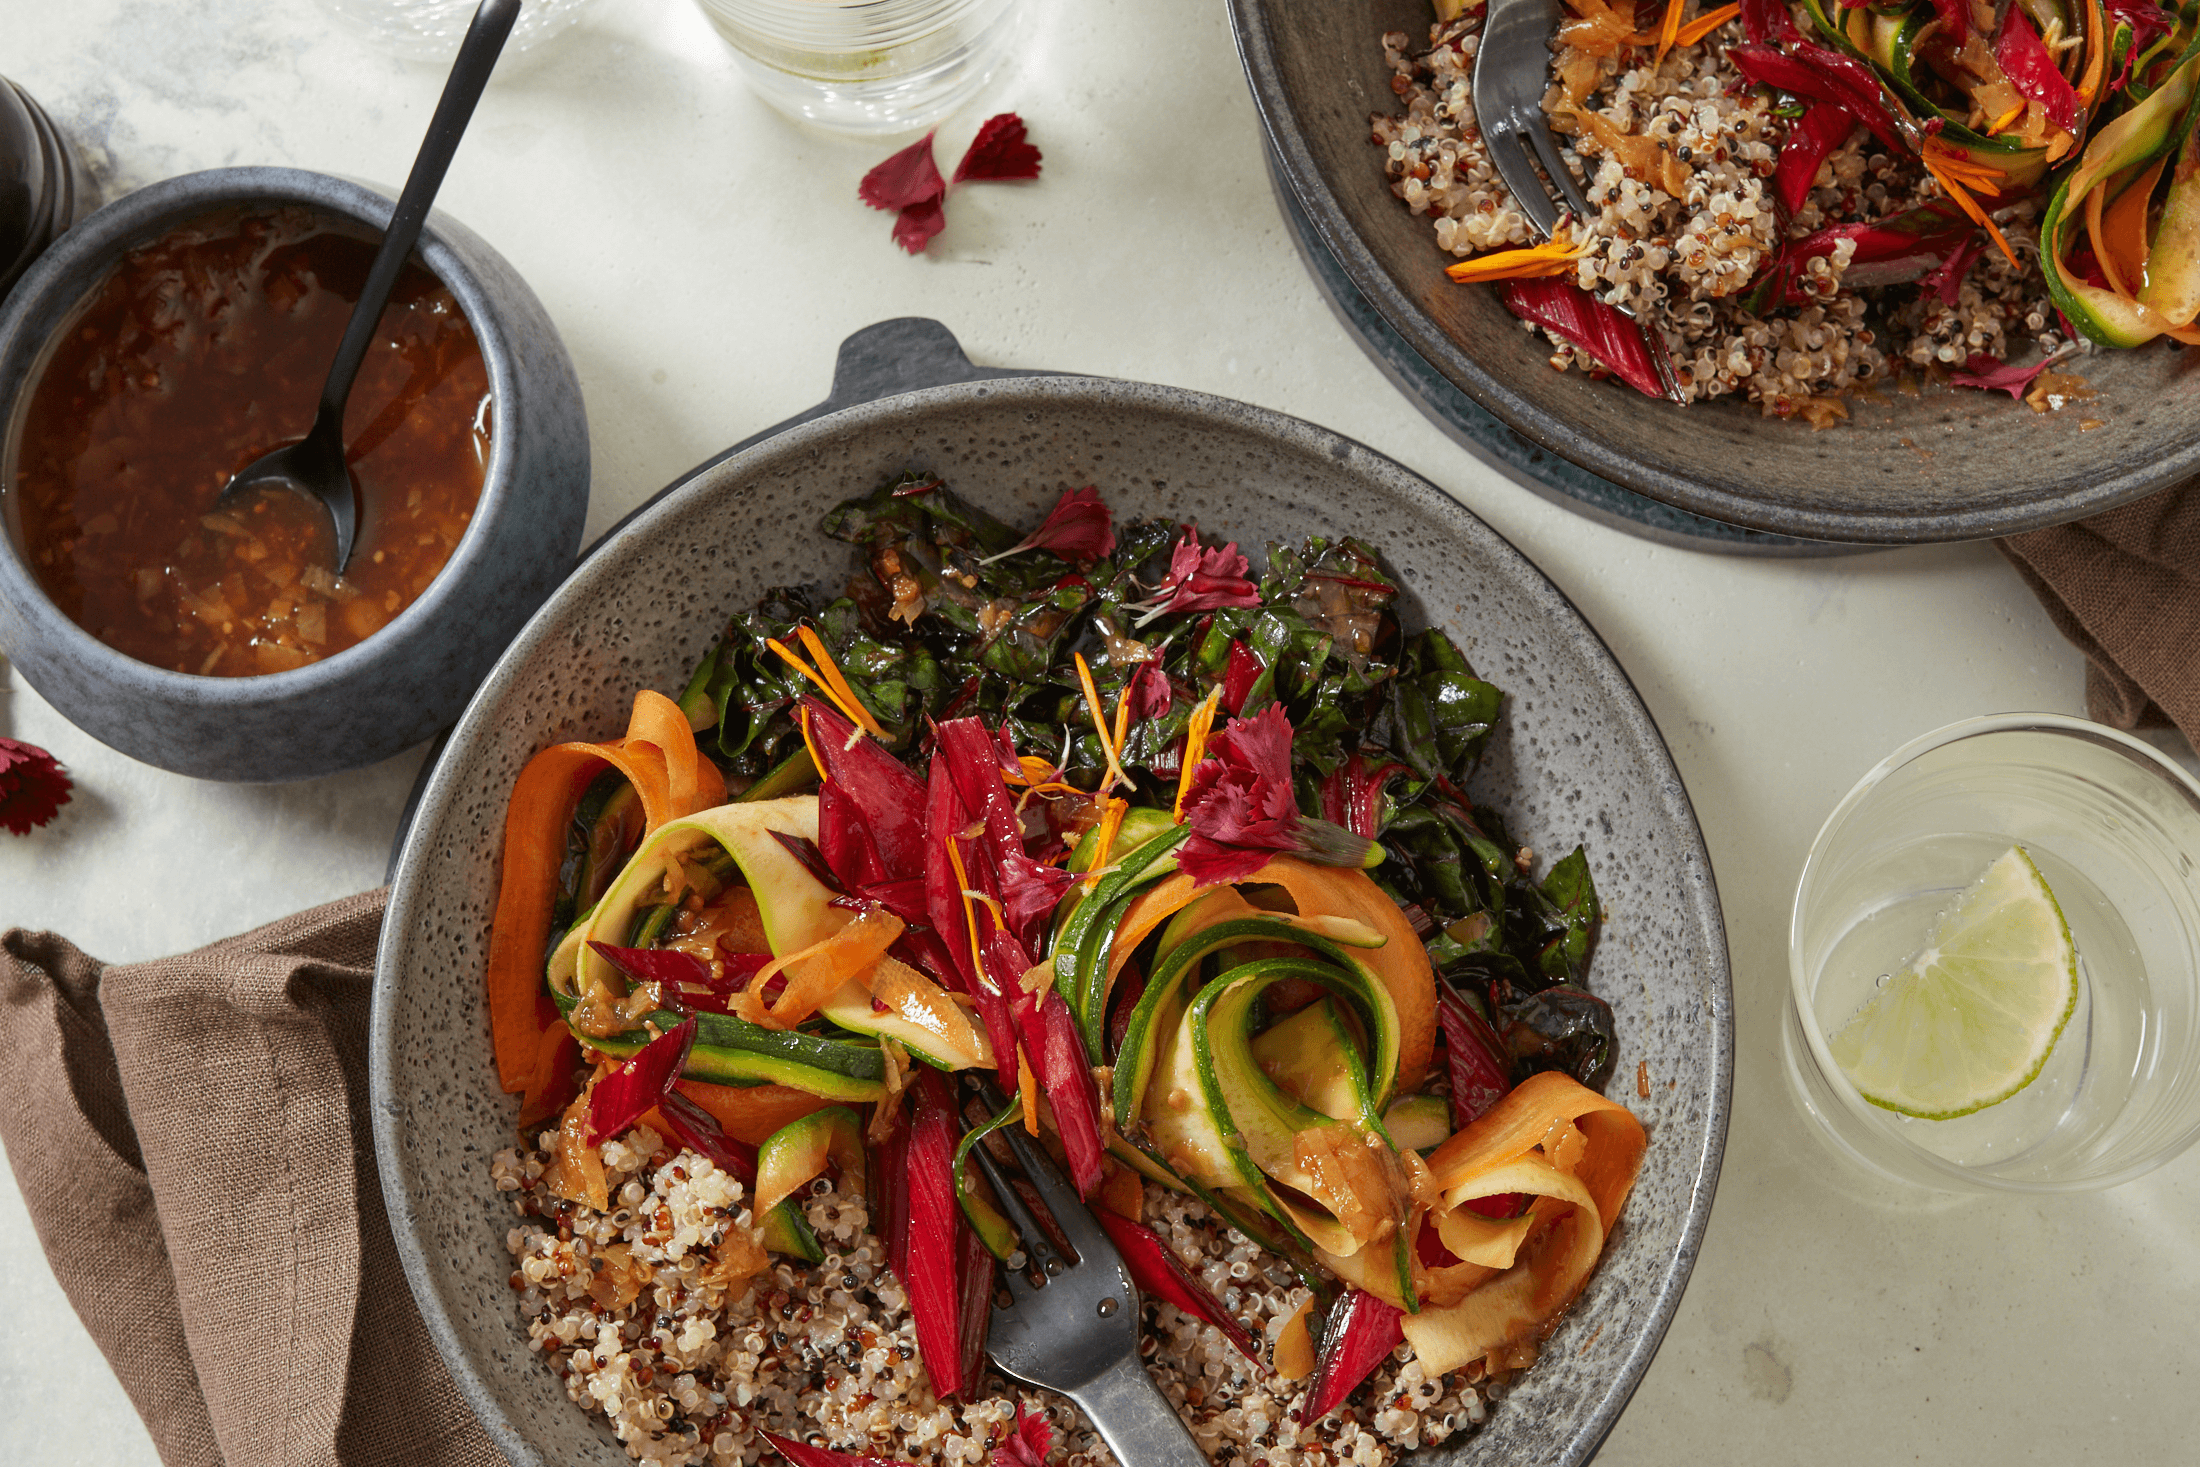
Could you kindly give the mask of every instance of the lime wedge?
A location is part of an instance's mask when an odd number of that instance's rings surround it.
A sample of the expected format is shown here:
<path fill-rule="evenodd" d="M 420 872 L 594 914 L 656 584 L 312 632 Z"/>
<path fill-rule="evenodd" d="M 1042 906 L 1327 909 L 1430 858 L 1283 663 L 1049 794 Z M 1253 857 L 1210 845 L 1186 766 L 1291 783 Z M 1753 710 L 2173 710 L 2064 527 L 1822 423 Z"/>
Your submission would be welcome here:
<path fill-rule="evenodd" d="M 2022 847 L 2012 847 L 1948 908 L 1925 949 L 1893 976 L 1829 1042 L 1833 1058 L 1867 1101 L 1902 1114 L 1936 1120 L 1967 1115 L 2010 1098 L 2037 1076 L 2075 1007 L 2078 991 L 2077 956 L 2066 921 L 2045 879 Z"/>

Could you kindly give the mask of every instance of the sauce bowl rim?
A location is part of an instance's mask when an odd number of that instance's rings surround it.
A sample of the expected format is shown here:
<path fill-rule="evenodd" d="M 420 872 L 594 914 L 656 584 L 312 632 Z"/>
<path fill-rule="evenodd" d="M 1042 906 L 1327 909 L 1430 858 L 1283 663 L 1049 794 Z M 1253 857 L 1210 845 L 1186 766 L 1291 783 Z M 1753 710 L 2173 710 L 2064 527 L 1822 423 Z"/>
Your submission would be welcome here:
<path fill-rule="evenodd" d="M 352 646 L 299 668 L 231 677 L 182 673 L 138 660 L 110 647 L 62 612 L 37 579 L 10 523 L 12 485 L 0 482 L 0 597 L 13 602 L 27 636 L 46 638 L 55 652 L 118 681 L 135 682 L 157 698 L 203 706 L 277 702 L 343 685 L 357 671 L 437 637 L 439 615 L 459 584 L 491 565 L 488 527 L 512 499 L 517 440 L 510 408 L 520 395 L 510 349 L 487 287 L 446 236 L 464 226 L 433 209 L 415 252 L 435 279 L 451 292 L 475 337 L 488 375 L 491 406 L 491 448 L 474 514 L 445 563 L 423 591 L 377 631 Z M 197 171 L 148 185 L 112 201 L 62 236 L 17 282 L 0 308 L 0 464 L 19 424 L 22 402 L 34 388 L 56 331 L 77 311 L 122 255 L 197 217 L 225 208 L 292 205 L 313 209 L 380 231 L 395 208 L 394 197 L 374 185 L 319 171 L 282 166 L 244 166 Z"/>

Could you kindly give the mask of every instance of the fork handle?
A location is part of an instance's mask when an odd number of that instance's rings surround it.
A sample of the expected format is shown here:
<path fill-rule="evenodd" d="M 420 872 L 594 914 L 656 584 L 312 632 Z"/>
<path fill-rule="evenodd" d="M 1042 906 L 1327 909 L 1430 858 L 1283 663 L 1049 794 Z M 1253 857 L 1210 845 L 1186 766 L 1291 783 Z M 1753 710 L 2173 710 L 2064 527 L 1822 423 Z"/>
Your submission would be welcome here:
<path fill-rule="evenodd" d="M 1120 1464 L 1138 1467 L 1206 1467 L 1206 1457 L 1170 1403 L 1133 1352 L 1078 1389 L 1067 1392 L 1103 1436 Z"/>

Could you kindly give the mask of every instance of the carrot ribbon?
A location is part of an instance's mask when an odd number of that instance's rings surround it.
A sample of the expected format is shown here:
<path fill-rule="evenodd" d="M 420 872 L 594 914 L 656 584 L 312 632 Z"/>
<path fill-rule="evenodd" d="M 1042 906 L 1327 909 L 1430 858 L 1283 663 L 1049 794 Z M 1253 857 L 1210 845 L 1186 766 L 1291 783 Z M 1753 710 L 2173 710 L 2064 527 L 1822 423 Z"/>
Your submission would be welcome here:
<path fill-rule="evenodd" d="M 524 1111 L 531 1114 L 557 1068 L 548 1030 L 563 1027 L 554 1013 L 543 1015 L 544 966 L 567 832 L 576 805 L 587 785 L 606 768 L 617 770 L 636 790 L 647 830 L 725 801 L 724 780 L 714 764 L 700 754 L 687 718 L 676 703 L 658 692 L 638 691 L 625 736 L 606 743 L 564 743 L 545 748 L 531 759 L 516 782 L 507 812 L 499 895 L 491 933 L 487 977 L 492 1042 L 501 1086 L 508 1093 L 527 1093 Z"/>

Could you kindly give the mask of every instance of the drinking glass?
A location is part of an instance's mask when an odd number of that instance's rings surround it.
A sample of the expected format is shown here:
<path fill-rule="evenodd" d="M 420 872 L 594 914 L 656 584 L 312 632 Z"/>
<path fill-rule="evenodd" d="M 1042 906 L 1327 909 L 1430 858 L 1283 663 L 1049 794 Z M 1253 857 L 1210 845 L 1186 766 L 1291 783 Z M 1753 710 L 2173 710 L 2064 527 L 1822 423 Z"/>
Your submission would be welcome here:
<path fill-rule="evenodd" d="M 1997 715 L 1958 723 L 1916 739 L 1869 772 L 1827 818 L 1807 858 L 1793 907 L 1790 944 L 1791 996 L 1783 1037 L 1789 1078 L 1803 1108 L 1847 1155 L 1886 1176 L 1952 1191 L 2054 1192 L 2111 1186 L 2160 1166 L 2200 1137 L 2200 783 L 2136 738 L 2077 718 L 2037 713 Z M 1956 1120 L 1905 1117 L 1867 1103 L 1833 1060 L 1827 1041 L 1924 945 L 1940 913 L 2010 845 L 2023 845 L 2057 898 L 2078 954 L 2080 990 L 2075 1008 L 2037 1077 L 2008 1099 Z"/>
<path fill-rule="evenodd" d="M 697 0 L 699 7 L 733 49 L 744 76 L 763 99 L 783 112 L 834 130 L 857 134 L 881 134 L 915 130 L 937 121 L 976 95 L 1008 54 L 1022 18 L 1021 0 Z"/>

